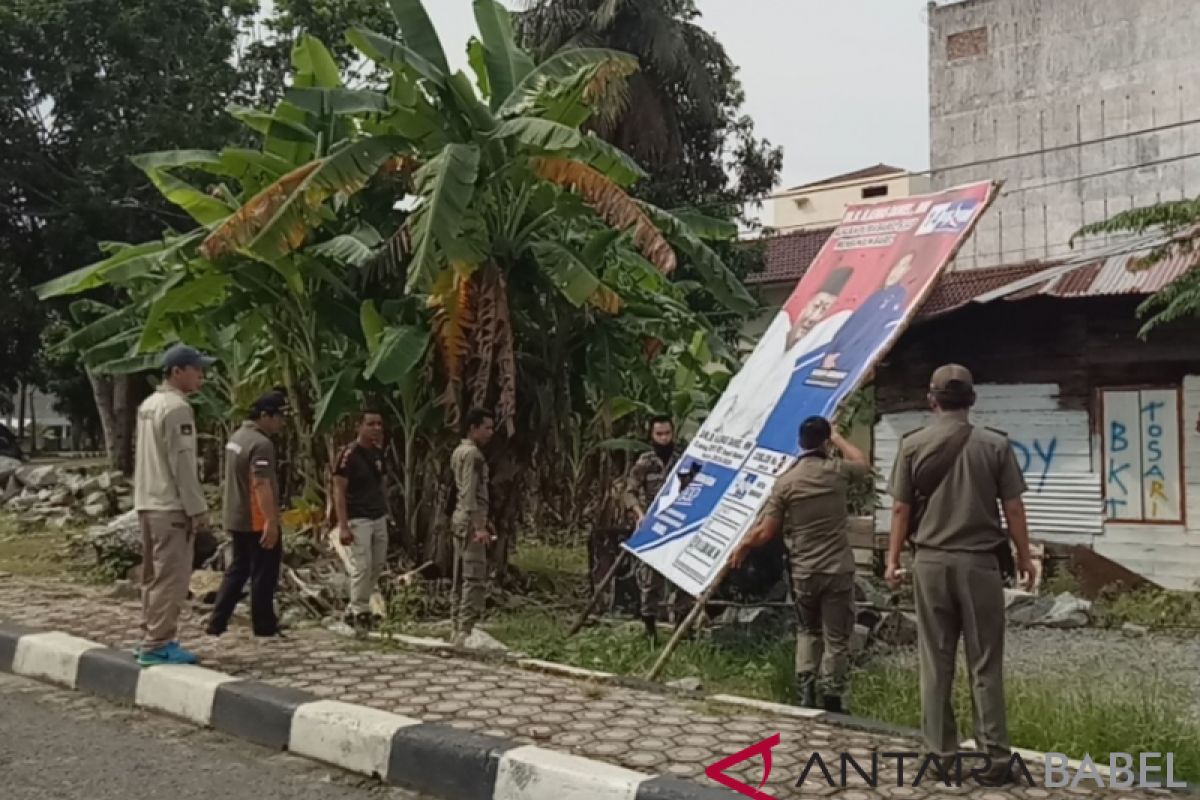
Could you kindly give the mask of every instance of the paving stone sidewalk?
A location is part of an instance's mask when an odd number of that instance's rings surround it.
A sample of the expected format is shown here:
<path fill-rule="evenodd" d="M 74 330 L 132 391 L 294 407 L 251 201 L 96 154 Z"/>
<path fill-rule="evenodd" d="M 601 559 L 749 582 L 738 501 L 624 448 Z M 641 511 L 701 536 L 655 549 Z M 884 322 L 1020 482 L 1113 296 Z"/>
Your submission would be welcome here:
<path fill-rule="evenodd" d="M 912 761 L 901 788 L 892 769 L 881 762 L 879 787 L 872 789 L 851 776 L 849 789 L 828 788 L 814 770 L 801 790 L 794 786 L 811 754 L 819 751 L 837 780 L 838 753 L 849 752 L 866 764 L 872 751 L 921 751 L 919 744 L 906 738 L 870 733 L 821 721 L 754 712 L 686 698 L 547 675 L 503 665 L 420 652 L 375 649 L 321 630 L 300 630 L 282 641 L 258 642 L 239 628 L 218 640 L 202 635 L 199 616 L 192 614 L 185 620 L 181 640 L 201 657 L 203 665 L 237 676 L 304 689 L 322 697 L 367 705 L 415 718 L 565 751 L 649 773 L 669 774 L 712 786 L 704 767 L 778 732 L 782 743 L 774 749 L 771 775 L 762 790 L 777 799 L 835 795 L 842 800 L 871 800 L 876 797 L 924 799 L 962 794 L 978 800 L 1045 799 L 1053 792 L 1024 786 L 989 790 L 970 784 L 952 788 L 930 781 L 912 788 Z M 131 648 L 138 639 L 139 602 L 113 599 L 105 590 L 69 583 L 0 578 L 0 619 L 46 630 L 60 630 L 113 647 Z M 1122 792 L 1082 788 L 1053 790 L 1054 797 L 1162 797 L 1162 792 Z M 762 760 L 757 758 L 729 771 L 753 787 L 762 779 Z M 1032 762 L 1029 769 L 1040 784 L 1040 771 Z"/>

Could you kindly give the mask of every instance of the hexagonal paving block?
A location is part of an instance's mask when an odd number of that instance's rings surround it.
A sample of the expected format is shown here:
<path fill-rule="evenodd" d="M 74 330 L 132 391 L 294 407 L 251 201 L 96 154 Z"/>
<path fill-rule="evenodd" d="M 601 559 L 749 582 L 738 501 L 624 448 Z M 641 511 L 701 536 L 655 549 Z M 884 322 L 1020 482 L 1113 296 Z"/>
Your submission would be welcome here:
<path fill-rule="evenodd" d="M 693 747 L 712 748 L 717 747 L 720 743 L 717 738 L 709 735 L 687 733 L 686 734 L 675 737 L 675 742 L 679 745 Z"/>
<path fill-rule="evenodd" d="M 599 730 L 604 727 L 600 722 L 591 720 L 575 720 L 562 726 L 565 730 L 585 732 L 591 732 Z"/>
<path fill-rule="evenodd" d="M 444 700 L 427 706 L 428 712 L 443 714 L 456 714 L 468 708 L 470 704 L 464 701 L 460 701 Z"/>
<path fill-rule="evenodd" d="M 670 727 L 663 725 L 655 725 L 643 729 L 642 733 L 647 736 L 665 739 L 672 739 L 673 737 L 682 733 L 681 729 L 677 727 Z"/>
<path fill-rule="evenodd" d="M 558 747 L 569 748 L 576 748 L 595 740 L 591 733 L 585 732 L 562 731 L 554 734 L 550 738 L 551 744 Z"/>
<path fill-rule="evenodd" d="M 582 745 L 578 748 L 580 752 L 589 756 L 600 758 L 612 758 L 627 752 L 629 748 L 628 744 L 624 742 L 610 741 L 593 741 Z"/>
<path fill-rule="evenodd" d="M 661 752 L 646 750 L 636 750 L 625 754 L 622 758 L 622 764 L 633 769 L 646 770 L 657 769 L 666 763 L 667 759 L 666 755 Z"/>
<path fill-rule="evenodd" d="M 674 762 L 699 762 L 709 760 L 712 754 L 706 748 L 682 746 L 684 747 L 675 747 L 666 751 L 667 756 Z"/>

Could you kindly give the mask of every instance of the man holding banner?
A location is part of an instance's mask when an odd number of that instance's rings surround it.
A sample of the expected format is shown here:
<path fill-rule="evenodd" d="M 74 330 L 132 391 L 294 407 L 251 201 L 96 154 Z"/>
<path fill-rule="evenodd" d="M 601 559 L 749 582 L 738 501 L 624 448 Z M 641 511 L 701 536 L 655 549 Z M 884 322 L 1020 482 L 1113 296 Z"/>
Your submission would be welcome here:
<path fill-rule="evenodd" d="M 667 505 L 657 502 L 623 547 L 692 596 L 699 598 L 718 584 L 731 554 L 750 530 L 773 489 L 801 452 L 795 435 L 800 421 L 812 415 L 829 417 L 868 374 L 904 328 L 994 196 L 994 184 L 981 182 L 925 196 L 848 207 L 845 215 L 723 397 L 680 460 L 696 468 L 696 478 Z M 663 492 L 680 489 L 673 480 Z"/>

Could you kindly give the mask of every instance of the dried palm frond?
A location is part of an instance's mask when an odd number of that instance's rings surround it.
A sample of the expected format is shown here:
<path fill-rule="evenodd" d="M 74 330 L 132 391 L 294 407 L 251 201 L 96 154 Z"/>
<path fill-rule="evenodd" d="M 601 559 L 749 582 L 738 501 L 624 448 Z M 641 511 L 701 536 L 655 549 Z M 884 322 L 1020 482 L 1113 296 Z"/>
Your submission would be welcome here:
<path fill-rule="evenodd" d="M 677 256 L 661 232 L 637 203 L 616 184 L 591 167 L 570 159 L 547 157 L 531 158 L 532 171 L 542 178 L 578 194 L 614 229 L 632 232 L 633 241 L 646 259 L 652 263 L 664 274 L 671 274 L 677 266 Z"/>
<path fill-rule="evenodd" d="M 271 219 L 277 210 L 320 165 L 321 161 L 312 161 L 287 173 L 248 201 L 204 239 L 200 247 L 201 254 L 211 261 L 224 255 L 233 253 L 245 247 Z M 294 248 L 302 244 L 306 231 L 300 228 L 290 232 L 289 242 Z"/>
<path fill-rule="evenodd" d="M 447 270 L 440 276 L 428 301 L 428 305 L 435 310 L 433 321 L 435 339 L 446 379 L 446 388 L 438 402 L 447 409 L 447 423 L 453 426 L 458 425 L 461 418 L 461 391 L 464 368 L 468 356 L 470 332 L 474 326 L 473 291 L 471 278 L 454 270 Z"/>

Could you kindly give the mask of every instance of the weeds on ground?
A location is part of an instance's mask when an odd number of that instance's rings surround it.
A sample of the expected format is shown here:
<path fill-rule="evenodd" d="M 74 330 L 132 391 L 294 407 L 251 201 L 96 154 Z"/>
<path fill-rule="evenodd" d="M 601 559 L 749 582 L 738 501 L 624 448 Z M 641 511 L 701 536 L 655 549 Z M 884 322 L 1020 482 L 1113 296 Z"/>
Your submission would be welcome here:
<path fill-rule="evenodd" d="M 1010 739 L 1020 747 L 1079 756 L 1087 752 L 1094 760 L 1107 762 L 1110 752 L 1136 753 L 1141 752 L 1175 753 L 1175 778 L 1192 782 L 1200 780 L 1200 724 L 1187 715 L 1192 699 L 1170 676 L 1150 668 L 1133 676 L 1101 671 L 1006 676 L 1005 690 Z M 920 698 L 917 675 L 912 669 L 882 660 L 855 672 L 851 681 L 850 705 L 854 714 L 911 727 L 920 727 Z M 956 677 L 954 706 L 961 729 L 969 732 L 972 716 L 969 681 L 961 667 Z"/>
<path fill-rule="evenodd" d="M 1093 603 L 1092 612 L 1093 622 L 1097 627 L 1118 628 L 1127 623 L 1144 626 L 1154 630 L 1200 633 L 1200 594 L 1165 590 L 1155 586 L 1149 585 L 1134 591 L 1122 591 L 1115 587 L 1104 589 Z M 1043 594 L 1056 595 L 1065 592 L 1080 595 L 1080 586 L 1076 578 L 1064 569 L 1044 580 L 1041 590 Z"/>
<path fill-rule="evenodd" d="M 1093 608 L 1096 624 L 1105 627 L 1120 627 L 1126 623 L 1141 625 L 1156 630 L 1172 630 L 1200 632 L 1200 594 L 1167 591 L 1154 587 L 1145 587 L 1136 591 L 1118 594 L 1102 591 Z"/>

